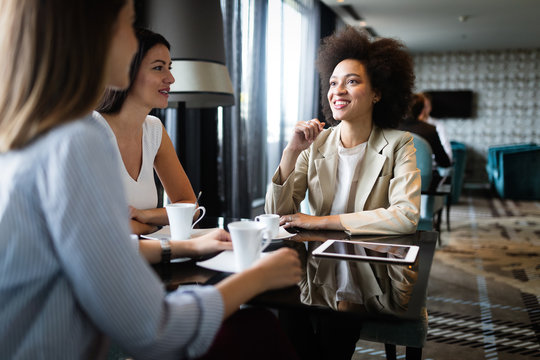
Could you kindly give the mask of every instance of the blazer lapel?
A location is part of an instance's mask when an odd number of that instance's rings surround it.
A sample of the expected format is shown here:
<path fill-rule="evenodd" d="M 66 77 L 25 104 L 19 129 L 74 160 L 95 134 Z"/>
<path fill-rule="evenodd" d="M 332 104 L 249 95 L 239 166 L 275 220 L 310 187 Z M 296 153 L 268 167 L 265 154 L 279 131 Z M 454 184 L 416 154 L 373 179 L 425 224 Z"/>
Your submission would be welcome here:
<path fill-rule="evenodd" d="M 334 198 L 336 176 L 338 161 L 338 151 L 337 153 L 340 133 L 340 126 L 338 125 L 332 129 L 332 133 L 328 137 L 326 141 L 317 149 L 321 157 L 314 160 L 317 176 L 315 179 L 319 182 L 320 192 L 322 195 L 322 202 L 319 209 L 317 209 L 319 214 L 324 215 L 329 214 L 331 209 Z"/>
<path fill-rule="evenodd" d="M 382 155 L 381 153 L 384 147 L 388 146 L 388 143 L 384 136 L 383 132 L 379 127 L 373 126 L 372 132 L 369 138 L 364 159 L 361 165 L 357 188 L 355 203 L 355 211 L 362 211 L 376 181 L 386 161 L 386 156 Z"/>

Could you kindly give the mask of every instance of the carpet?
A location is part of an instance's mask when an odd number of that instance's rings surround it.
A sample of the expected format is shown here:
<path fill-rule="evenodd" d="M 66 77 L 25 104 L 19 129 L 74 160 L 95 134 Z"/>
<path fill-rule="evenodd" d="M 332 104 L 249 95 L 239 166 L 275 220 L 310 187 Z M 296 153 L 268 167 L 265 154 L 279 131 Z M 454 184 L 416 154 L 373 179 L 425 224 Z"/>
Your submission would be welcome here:
<path fill-rule="evenodd" d="M 446 231 L 446 221 L 442 223 L 441 245 L 437 248 L 429 281 L 427 306 L 429 319 L 428 335 L 422 358 L 426 360 L 486 359 L 515 360 L 540 359 L 540 202 L 502 200 L 488 196 L 476 196 L 465 194 L 459 204 L 452 205 L 450 217 L 451 231 Z M 385 359 L 384 345 L 365 341 L 359 341 L 352 360 Z M 398 346 L 398 358 L 405 358 L 405 349 Z"/>

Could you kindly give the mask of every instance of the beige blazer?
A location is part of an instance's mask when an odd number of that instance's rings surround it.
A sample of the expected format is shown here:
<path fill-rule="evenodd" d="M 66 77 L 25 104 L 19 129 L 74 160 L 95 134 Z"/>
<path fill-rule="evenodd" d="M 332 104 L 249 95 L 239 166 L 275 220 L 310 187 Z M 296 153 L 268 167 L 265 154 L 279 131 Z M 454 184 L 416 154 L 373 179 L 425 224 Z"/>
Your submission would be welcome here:
<path fill-rule="evenodd" d="M 374 126 L 368 140 L 364 159 L 361 165 L 354 204 L 354 212 L 340 215 L 341 224 L 353 235 L 376 234 L 404 234 L 413 233 L 416 229 L 419 218 L 421 184 L 420 173 L 416 166 L 415 148 L 410 134 L 399 130 L 383 129 Z M 341 124 L 322 132 L 311 146 L 300 154 L 294 170 L 282 185 L 280 185 L 279 170 L 276 170 L 266 196 L 265 212 L 283 215 L 299 212 L 300 204 L 306 196 L 307 191 L 311 214 L 318 216 L 325 216 L 330 214 L 334 197 L 338 160 L 338 145 L 340 141 Z"/>

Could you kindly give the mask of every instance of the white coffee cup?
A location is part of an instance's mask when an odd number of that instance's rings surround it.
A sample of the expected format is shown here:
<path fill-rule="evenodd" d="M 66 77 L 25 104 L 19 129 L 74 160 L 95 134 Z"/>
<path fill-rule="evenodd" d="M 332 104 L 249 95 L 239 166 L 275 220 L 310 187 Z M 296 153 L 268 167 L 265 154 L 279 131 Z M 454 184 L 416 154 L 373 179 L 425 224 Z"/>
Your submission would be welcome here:
<path fill-rule="evenodd" d="M 263 224 L 253 221 L 236 221 L 228 224 L 228 228 L 231 235 L 235 260 L 236 270 L 240 272 L 248 268 L 259 258 L 261 253 L 271 242 L 271 237 L 267 234 L 268 232 Z M 263 243 L 263 235 L 267 235 Z"/>
<path fill-rule="evenodd" d="M 189 239 L 193 228 L 205 215 L 205 208 L 202 206 L 196 207 L 196 205 L 191 203 L 176 203 L 166 205 L 166 209 L 169 221 L 171 234 L 171 239 L 176 240 L 184 240 Z M 196 221 L 192 224 L 194 215 L 197 210 L 203 211 L 202 213 Z"/>
<path fill-rule="evenodd" d="M 279 226 L 280 216 L 276 214 L 263 214 L 256 217 L 255 216 L 255 221 L 261 222 L 266 228 L 270 235 L 270 238 L 276 238 L 279 232 Z"/>

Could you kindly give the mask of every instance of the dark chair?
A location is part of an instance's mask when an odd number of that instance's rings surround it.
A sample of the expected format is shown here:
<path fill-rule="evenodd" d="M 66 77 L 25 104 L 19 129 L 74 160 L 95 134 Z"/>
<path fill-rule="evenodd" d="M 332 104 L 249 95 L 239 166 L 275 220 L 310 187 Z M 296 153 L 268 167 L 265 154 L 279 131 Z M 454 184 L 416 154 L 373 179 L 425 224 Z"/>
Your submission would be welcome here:
<path fill-rule="evenodd" d="M 394 320 L 366 320 L 362 322 L 360 333 L 360 339 L 364 340 L 377 342 L 385 344 L 386 360 L 396 360 L 396 346 L 406 346 L 406 360 L 421 360 L 422 349 L 424 346 L 428 330 L 428 315 L 425 306 L 422 312 L 421 318 L 417 320 L 401 320 L 398 322 Z"/>

